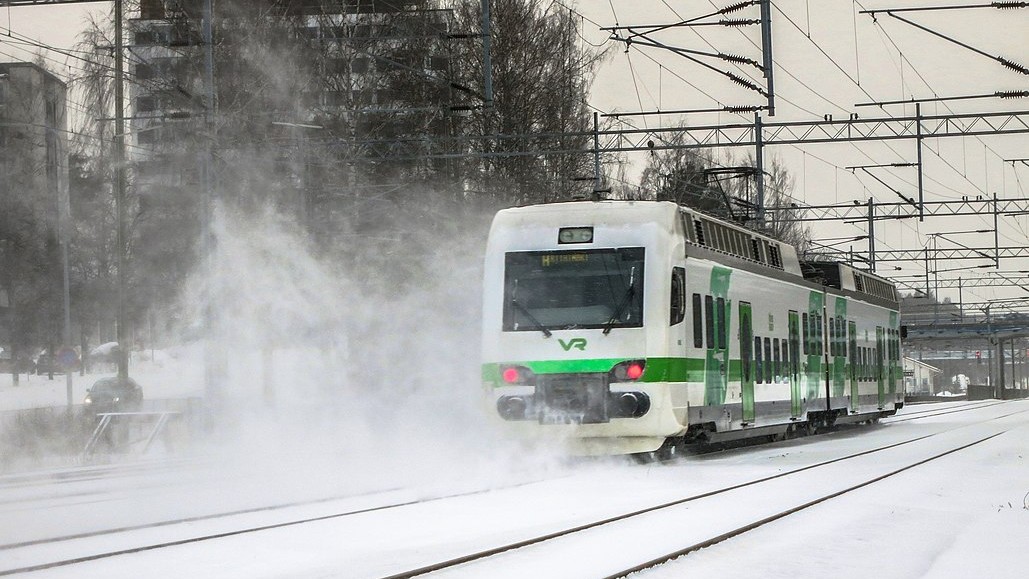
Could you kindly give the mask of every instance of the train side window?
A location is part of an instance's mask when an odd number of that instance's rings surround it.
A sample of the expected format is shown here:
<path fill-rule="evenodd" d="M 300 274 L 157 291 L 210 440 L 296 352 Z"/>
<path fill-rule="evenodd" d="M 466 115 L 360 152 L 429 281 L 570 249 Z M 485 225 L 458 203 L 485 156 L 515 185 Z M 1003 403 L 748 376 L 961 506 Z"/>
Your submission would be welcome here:
<path fill-rule="evenodd" d="M 847 329 L 846 320 L 840 316 L 836 318 L 839 331 L 839 337 L 840 343 L 839 342 L 840 356 L 846 357 L 847 353 Z"/>
<path fill-rule="evenodd" d="M 782 362 L 781 369 L 781 377 L 783 381 L 787 381 L 790 373 L 790 357 L 789 346 L 787 338 L 783 338 L 781 341 L 781 358 Z"/>
<path fill-rule="evenodd" d="M 706 342 L 707 348 L 716 348 L 715 339 L 714 308 L 713 296 L 709 295 L 705 295 L 705 304 Z"/>
<path fill-rule="evenodd" d="M 816 332 L 815 327 L 815 315 L 811 314 L 808 320 L 809 324 L 808 325 L 809 353 L 812 355 L 816 355 L 817 353 L 815 345 L 815 336 Z"/>
<path fill-rule="evenodd" d="M 852 380 L 856 375 L 854 365 L 856 362 L 856 334 L 855 330 L 856 326 L 854 321 L 848 321 L 848 346 L 850 362 L 852 368 L 851 372 Z"/>
<path fill-rule="evenodd" d="M 766 337 L 764 339 L 764 350 L 766 362 L 765 367 L 765 383 L 772 383 L 773 379 L 773 370 L 771 346 L 771 342 L 770 338 Z"/>
<path fill-rule="evenodd" d="M 823 316 L 820 314 L 816 314 L 816 333 L 817 355 L 821 356 L 824 352 L 823 345 L 824 339 L 824 335 Z"/>
<path fill-rule="evenodd" d="M 740 322 L 741 330 L 741 337 L 740 344 L 742 373 L 744 382 L 750 382 L 751 378 L 751 361 L 752 357 L 750 337 L 752 334 L 750 315 L 746 313 L 741 313 L 741 318 Z"/>
<path fill-rule="evenodd" d="M 809 352 L 809 315 L 806 313 L 802 313 L 802 321 L 801 328 L 803 335 L 802 339 L 803 349 L 803 354 L 808 356 Z"/>
<path fill-rule="evenodd" d="M 694 347 L 699 348 L 703 348 L 703 334 L 702 309 L 701 296 L 697 293 L 692 294 L 693 310 L 693 323 Z"/>
<path fill-rule="evenodd" d="M 884 342 L 882 338 L 884 333 L 882 327 L 877 327 L 877 342 L 875 352 L 875 379 L 880 381 L 883 377 L 884 355 Z"/>
<path fill-rule="evenodd" d="M 836 355 L 841 357 L 846 355 L 845 348 L 845 327 L 843 321 L 838 317 L 836 317 L 836 335 L 835 339 L 836 345 Z"/>
<path fill-rule="evenodd" d="M 754 340 L 755 367 L 756 381 L 758 383 L 763 383 L 763 360 L 761 344 L 761 337 L 755 337 Z"/>
<path fill-rule="evenodd" d="M 773 338 L 773 348 L 774 366 L 773 372 L 776 383 L 782 379 L 782 361 L 779 338 Z"/>
<path fill-rule="evenodd" d="M 728 330 L 726 320 L 725 298 L 718 297 L 717 300 L 716 314 L 717 324 L 717 338 L 718 340 L 717 349 L 726 349 Z"/>
<path fill-rule="evenodd" d="M 799 361 L 799 345 L 800 339 L 797 321 L 798 312 L 790 310 L 788 315 L 790 320 L 789 335 L 789 372 L 794 379 L 798 379 Z"/>
<path fill-rule="evenodd" d="M 685 318 L 685 277 L 684 268 L 678 267 L 674 267 L 672 272 L 671 287 L 670 320 L 670 325 L 674 326 L 682 322 Z"/>
<path fill-rule="evenodd" d="M 829 320 L 829 339 L 830 355 L 834 357 L 837 355 L 836 349 L 837 344 L 836 337 L 836 323 L 834 318 L 830 317 Z"/>

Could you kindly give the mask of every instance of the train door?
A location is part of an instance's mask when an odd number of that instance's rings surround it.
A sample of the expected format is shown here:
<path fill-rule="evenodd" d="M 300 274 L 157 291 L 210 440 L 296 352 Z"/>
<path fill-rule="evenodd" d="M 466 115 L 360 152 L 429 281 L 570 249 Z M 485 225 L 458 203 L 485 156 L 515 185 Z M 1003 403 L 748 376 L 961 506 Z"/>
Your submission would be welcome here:
<path fill-rule="evenodd" d="M 753 333 L 751 304 L 746 302 L 739 302 L 740 329 L 741 375 L 741 386 L 742 420 L 746 423 L 754 422 L 755 418 L 754 376 L 753 363 Z"/>
<path fill-rule="evenodd" d="M 858 359 L 856 323 L 853 321 L 848 321 L 849 353 L 849 371 L 848 376 L 850 383 L 851 411 L 857 412 L 859 408 L 859 388 L 857 363 Z"/>
<path fill-rule="evenodd" d="M 878 389 L 878 409 L 883 409 L 885 405 L 885 384 L 883 372 L 884 364 L 884 341 L 883 328 L 880 326 L 876 326 L 876 348 L 875 373 Z"/>
<path fill-rule="evenodd" d="M 800 318 L 798 312 L 790 310 L 788 314 L 788 325 L 789 339 L 788 352 L 789 376 L 791 387 L 791 416 L 795 418 L 799 417 L 803 414 L 801 384 L 799 372 L 800 342 Z"/>
<path fill-rule="evenodd" d="M 820 392 L 823 382 L 828 377 L 824 376 L 825 366 L 822 347 L 824 303 L 825 294 L 812 290 L 809 294 L 809 301 L 807 311 L 804 316 L 806 335 L 805 343 L 806 351 L 806 363 L 807 369 L 805 379 L 806 384 L 805 395 L 809 404 L 821 396 Z"/>
<path fill-rule="evenodd" d="M 889 341 L 890 351 L 889 356 L 890 360 L 888 378 L 888 390 L 891 397 L 895 402 L 897 401 L 898 373 L 900 362 L 900 342 L 899 329 L 889 329 Z M 890 312 L 890 327 L 895 328 L 897 325 L 897 312 Z"/>

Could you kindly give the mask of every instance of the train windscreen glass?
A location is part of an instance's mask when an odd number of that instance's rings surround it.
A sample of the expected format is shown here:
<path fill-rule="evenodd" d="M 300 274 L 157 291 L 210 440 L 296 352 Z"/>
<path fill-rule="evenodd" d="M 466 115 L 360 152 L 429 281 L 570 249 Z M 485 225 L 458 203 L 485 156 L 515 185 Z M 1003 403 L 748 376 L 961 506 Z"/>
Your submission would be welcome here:
<path fill-rule="evenodd" d="M 621 328 L 642 326 L 643 300 L 644 247 L 569 251 L 507 252 L 505 259 L 505 272 L 503 326 L 504 331 L 543 331 L 582 328 Z"/>

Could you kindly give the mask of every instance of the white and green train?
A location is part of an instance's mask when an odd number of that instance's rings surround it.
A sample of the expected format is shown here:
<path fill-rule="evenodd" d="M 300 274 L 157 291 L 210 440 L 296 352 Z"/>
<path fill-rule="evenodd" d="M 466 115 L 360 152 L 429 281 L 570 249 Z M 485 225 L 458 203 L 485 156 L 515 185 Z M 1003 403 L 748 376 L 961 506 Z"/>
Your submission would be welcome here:
<path fill-rule="evenodd" d="M 839 423 L 871 420 L 894 413 L 903 405 L 898 304 L 895 287 L 887 280 L 841 263 L 801 263 L 793 246 L 669 202 L 583 201 L 519 207 L 500 211 L 493 221 L 485 257 L 482 376 L 493 409 L 504 422 L 525 436 L 561 439 L 583 454 L 641 453 L 674 447 L 677 443 L 775 435 Z"/>

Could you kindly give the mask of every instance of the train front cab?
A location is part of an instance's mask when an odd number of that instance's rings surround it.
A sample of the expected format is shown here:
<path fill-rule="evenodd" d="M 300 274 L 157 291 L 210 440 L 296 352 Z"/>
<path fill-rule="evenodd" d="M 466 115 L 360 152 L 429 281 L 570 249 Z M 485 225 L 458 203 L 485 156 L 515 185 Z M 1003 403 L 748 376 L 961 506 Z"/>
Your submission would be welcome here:
<path fill-rule="evenodd" d="M 672 255 L 683 255 L 682 243 L 675 245 L 679 212 L 673 203 L 650 203 L 629 207 L 601 202 L 514 209 L 499 212 L 491 230 L 485 269 L 483 337 L 483 380 L 495 415 L 520 437 L 560 441 L 575 454 L 612 454 L 646 452 L 658 449 L 668 437 L 684 433 L 686 414 L 685 385 L 664 382 L 669 369 L 670 307 L 676 310 L 681 321 L 685 311 L 683 267 L 672 273 Z"/>

